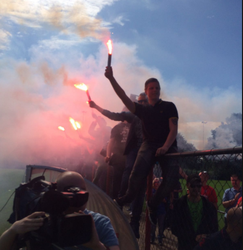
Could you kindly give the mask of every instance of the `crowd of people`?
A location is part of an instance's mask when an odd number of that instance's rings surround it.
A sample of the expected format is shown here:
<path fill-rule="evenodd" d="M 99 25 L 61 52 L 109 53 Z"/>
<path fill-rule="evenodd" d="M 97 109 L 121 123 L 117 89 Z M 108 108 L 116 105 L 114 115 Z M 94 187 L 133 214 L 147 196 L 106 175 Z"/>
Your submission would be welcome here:
<path fill-rule="evenodd" d="M 111 112 L 102 108 L 93 101 L 89 101 L 90 108 L 95 109 L 106 117 L 119 123 L 112 128 L 107 126 L 104 118 L 93 114 L 94 122 L 91 123 L 89 130 L 90 138 L 80 136 L 80 138 L 90 144 L 88 155 L 92 154 L 92 158 L 86 157 L 80 173 L 67 171 L 57 179 L 57 186 L 61 191 L 67 186 L 74 186 L 86 191 L 85 184 L 82 175 L 107 193 L 122 211 L 124 205 L 131 204 L 131 214 L 130 225 L 136 238 L 140 239 L 140 221 L 146 194 L 147 178 L 155 163 L 159 165 L 162 175 L 154 178 L 153 185 L 152 198 L 146 201 L 146 205 L 152 227 L 151 234 L 151 244 L 155 244 L 156 239 L 162 247 L 165 227 L 170 228 L 172 233 L 178 238 L 178 250 L 192 250 L 207 249 L 214 244 L 221 247 L 213 249 L 229 249 L 232 245 L 231 249 L 239 249 L 242 232 L 239 228 L 243 222 L 239 211 L 242 207 L 242 192 L 241 181 L 237 175 L 231 175 L 232 188 L 226 190 L 223 197 L 223 205 L 225 209 L 225 227 L 221 233 L 218 232 L 218 197 L 214 188 L 208 185 L 209 173 L 205 171 L 188 176 L 178 165 L 165 155 L 177 152 L 178 112 L 174 103 L 166 101 L 160 99 L 160 82 L 155 78 L 150 78 L 145 83 L 144 92 L 140 94 L 136 100 L 131 100 L 115 79 L 112 68 L 108 66 L 105 71 L 105 76 L 110 82 L 115 92 L 124 104 L 127 110 L 119 113 Z M 93 223 L 91 240 L 77 249 L 102 249 L 119 250 L 119 243 L 108 217 L 88 211 L 84 205 L 80 207 L 69 208 L 65 213 L 83 213 L 91 215 Z M 15 223 L 0 237 L 0 249 L 11 249 L 18 234 L 34 230 L 40 227 L 43 223 L 42 212 L 37 212 Z M 187 195 L 179 195 L 183 190 L 179 180 L 180 176 L 186 180 Z M 156 238 L 156 230 L 157 223 L 159 230 Z M 215 243 L 221 238 L 224 243 Z M 224 248 L 220 246 L 228 246 Z"/>

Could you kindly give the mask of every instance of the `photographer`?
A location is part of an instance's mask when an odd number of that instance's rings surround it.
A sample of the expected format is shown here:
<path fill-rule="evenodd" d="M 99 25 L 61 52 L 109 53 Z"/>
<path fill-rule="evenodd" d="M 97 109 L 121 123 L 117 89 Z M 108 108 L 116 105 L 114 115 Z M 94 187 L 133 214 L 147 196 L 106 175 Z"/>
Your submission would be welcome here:
<path fill-rule="evenodd" d="M 86 204 L 82 205 L 84 206 L 78 208 L 76 207 L 69 207 L 65 212 L 66 214 L 77 213 L 81 213 L 88 214 L 92 215 L 93 219 L 92 237 L 89 242 L 75 249 L 85 250 L 87 249 L 98 250 L 107 250 L 105 249 L 114 250 L 119 250 L 119 244 L 114 230 L 112 226 L 109 218 L 105 216 L 98 213 L 93 212 L 86 209 Z M 76 172 L 68 171 L 63 173 L 58 177 L 57 182 L 57 191 L 62 192 L 68 187 L 72 186 L 73 187 L 78 187 L 82 190 L 86 190 L 85 182 L 82 176 Z M 71 247 L 66 249 L 72 249 Z"/>
<path fill-rule="evenodd" d="M 58 249 L 69 250 L 73 249 L 86 250 L 120 250 L 118 240 L 109 218 L 101 214 L 86 210 L 86 205 L 88 200 L 89 194 L 86 190 L 85 182 L 83 178 L 78 172 L 67 171 L 60 174 L 55 185 L 55 190 L 45 192 L 38 204 L 40 205 L 36 211 L 46 211 L 44 212 L 35 212 L 27 216 L 20 220 L 15 221 L 11 227 L 0 237 L 0 249 L 9 250 L 16 250 L 24 246 L 29 250 L 51 250 Z"/>

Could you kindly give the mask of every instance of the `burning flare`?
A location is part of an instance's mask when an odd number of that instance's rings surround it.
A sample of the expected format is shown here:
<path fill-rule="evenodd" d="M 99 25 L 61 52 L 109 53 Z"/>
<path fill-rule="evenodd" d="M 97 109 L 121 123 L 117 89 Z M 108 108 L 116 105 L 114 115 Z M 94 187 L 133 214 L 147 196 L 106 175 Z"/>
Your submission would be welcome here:
<path fill-rule="evenodd" d="M 81 129 L 81 124 L 73 119 L 73 118 L 70 117 L 69 120 L 72 125 L 75 131 L 76 130 L 77 131 L 79 129 Z"/>
<path fill-rule="evenodd" d="M 83 83 L 79 83 L 81 84 L 74 84 L 75 87 L 79 89 L 84 91 L 88 91 L 88 87 Z"/>
<path fill-rule="evenodd" d="M 109 39 L 107 43 L 108 49 L 108 61 L 107 66 L 110 67 L 111 65 L 112 51 L 112 41 L 110 40 Z"/>
<path fill-rule="evenodd" d="M 108 50 L 108 54 L 111 55 L 112 55 L 112 41 L 110 40 L 108 40 L 107 44 Z"/>
<path fill-rule="evenodd" d="M 74 84 L 75 87 L 82 90 L 86 92 L 87 96 L 89 101 L 91 101 L 91 99 L 90 95 L 88 91 L 88 87 L 83 83 L 79 83 L 81 84 Z"/>
<path fill-rule="evenodd" d="M 57 128 L 62 131 L 65 131 L 64 127 L 60 126 Z"/>

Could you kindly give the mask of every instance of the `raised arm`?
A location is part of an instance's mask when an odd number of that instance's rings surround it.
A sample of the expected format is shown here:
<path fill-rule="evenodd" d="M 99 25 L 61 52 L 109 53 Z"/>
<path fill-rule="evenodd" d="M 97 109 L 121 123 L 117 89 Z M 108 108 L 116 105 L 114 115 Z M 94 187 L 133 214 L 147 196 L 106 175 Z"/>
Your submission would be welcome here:
<path fill-rule="evenodd" d="M 126 94 L 125 92 L 120 86 L 117 82 L 113 75 L 112 67 L 106 67 L 105 75 L 107 79 L 109 79 L 110 82 L 114 90 L 118 96 L 122 101 L 127 108 L 133 113 L 135 112 L 135 105 L 132 101 Z"/>

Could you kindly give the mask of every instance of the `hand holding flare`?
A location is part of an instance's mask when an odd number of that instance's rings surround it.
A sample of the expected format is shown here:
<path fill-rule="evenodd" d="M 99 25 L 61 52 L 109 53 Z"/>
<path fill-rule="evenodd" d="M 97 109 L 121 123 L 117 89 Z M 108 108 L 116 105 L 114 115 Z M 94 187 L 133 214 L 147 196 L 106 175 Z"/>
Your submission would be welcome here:
<path fill-rule="evenodd" d="M 108 49 L 108 62 L 107 66 L 110 67 L 111 65 L 112 51 L 112 41 L 110 40 L 109 39 L 107 43 Z"/>
<path fill-rule="evenodd" d="M 88 91 L 88 87 L 83 83 L 79 83 L 81 84 L 74 84 L 75 87 L 82 90 L 86 92 L 88 99 L 88 101 L 91 101 L 91 98 Z"/>

